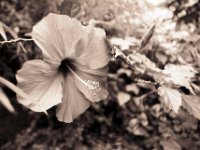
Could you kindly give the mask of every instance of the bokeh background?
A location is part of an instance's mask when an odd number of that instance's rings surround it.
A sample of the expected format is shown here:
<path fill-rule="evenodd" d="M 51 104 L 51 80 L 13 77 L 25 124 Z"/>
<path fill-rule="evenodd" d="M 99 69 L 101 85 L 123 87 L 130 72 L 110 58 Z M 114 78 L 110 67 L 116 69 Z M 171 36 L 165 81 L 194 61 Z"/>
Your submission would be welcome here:
<path fill-rule="evenodd" d="M 108 85 L 110 94 L 107 100 L 93 105 L 82 115 L 70 124 L 61 123 L 57 121 L 54 115 L 54 110 L 49 110 L 49 117 L 42 113 L 35 113 L 20 105 L 16 100 L 15 94 L 4 86 L 3 89 L 15 109 L 14 113 L 9 112 L 4 106 L 0 104 L 0 149 L 11 150 L 21 149 L 48 150 L 66 150 L 70 149 L 81 150 L 93 149 L 98 150 L 141 150 L 146 149 L 163 150 L 196 150 L 200 149 L 200 122 L 182 109 L 178 114 L 171 112 L 166 112 L 163 107 L 156 92 L 152 92 L 153 88 L 151 85 L 144 83 L 137 84 L 134 79 L 138 76 L 138 72 L 130 68 L 127 64 L 122 61 L 111 61 L 109 65 L 110 67 L 110 73 L 108 79 Z M 150 42 L 141 54 L 145 55 L 161 69 L 168 63 L 176 64 L 179 61 L 192 64 L 199 73 L 200 69 L 200 31 L 199 27 L 200 15 L 200 0 L 82 0 L 81 4 L 85 13 L 84 22 L 87 24 L 94 24 L 95 26 L 104 28 L 110 41 L 126 53 L 139 49 L 140 44 L 142 37 L 149 27 L 156 23 L 155 33 Z M 59 0 L 54 1 L 42 0 L 0 0 L 0 21 L 6 25 L 11 32 L 7 32 L 7 38 L 12 40 L 13 36 L 23 37 L 27 37 L 27 33 L 30 33 L 33 26 L 35 24 L 50 12 L 65 14 L 67 7 L 61 6 Z M 41 58 L 41 51 L 35 46 L 33 42 L 23 42 L 21 45 L 16 43 L 0 45 L 0 75 L 12 82 L 16 85 L 15 73 L 22 65 L 27 60 Z M 186 94 L 188 89 L 182 89 Z M 4 41 L 1 36 L 0 41 Z"/>

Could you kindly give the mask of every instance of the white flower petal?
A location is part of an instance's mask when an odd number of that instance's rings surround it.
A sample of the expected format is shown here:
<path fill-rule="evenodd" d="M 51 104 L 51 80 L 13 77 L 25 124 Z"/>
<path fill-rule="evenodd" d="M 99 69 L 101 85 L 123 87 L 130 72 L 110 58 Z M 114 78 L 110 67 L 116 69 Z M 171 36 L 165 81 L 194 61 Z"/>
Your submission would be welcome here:
<path fill-rule="evenodd" d="M 61 101 L 63 96 L 62 81 L 62 76 L 57 74 L 56 66 L 50 66 L 45 62 L 41 60 L 32 60 L 24 63 L 23 67 L 17 72 L 16 77 L 18 83 L 18 87 L 21 89 L 31 97 L 34 101 L 28 100 L 30 99 L 25 99 L 19 96 L 17 96 L 18 101 L 22 104 L 35 111 L 40 112 L 44 111 L 50 108 L 55 105 L 59 104 Z"/>
<path fill-rule="evenodd" d="M 45 17 L 37 24 L 33 27 L 32 36 L 37 45 L 41 48 L 44 56 L 44 59 L 48 61 L 49 60 L 60 61 L 65 58 L 70 56 L 70 53 L 73 52 L 78 53 L 75 55 L 78 55 L 79 51 L 75 51 L 74 49 L 76 44 L 80 39 L 84 33 L 84 26 L 82 26 L 80 22 L 75 19 L 71 19 L 71 18 L 65 15 L 59 15 L 50 13 L 50 14 Z"/>
<path fill-rule="evenodd" d="M 49 14 L 38 23 L 33 28 L 32 36 L 37 45 L 42 49 L 44 60 L 52 63 L 59 62 L 65 58 L 71 58 L 76 60 L 80 65 L 85 66 L 91 69 L 97 69 L 106 66 L 110 59 L 110 49 L 106 41 L 105 32 L 103 29 L 93 27 L 92 25 L 87 26 L 83 26 L 80 22 L 65 15 Z"/>
<path fill-rule="evenodd" d="M 45 59 L 49 60 L 48 59 L 56 61 L 56 62 L 61 60 L 63 58 L 64 54 L 64 47 L 63 43 L 62 38 L 59 33 L 57 26 L 56 17 L 55 18 L 54 14 L 50 14 L 45 17 L 38 23 L 33 27 L 32 36 L 32 37 L 35 42 L 40 48 L 42 51 L 44 58 Z"/>
<path fill-rule="evenodd" d="M 57 111 L 56 115 L 59 121 L 65 122 L 68 123 L 72 122 L 72 121 L 80 115 L 87 110 L 90 105 L 90 102 L 86 100 L 86 99 L 79 91 L 74 85 L 72 76 L 70 75 L 72 74 L 68 74 L 65 80 L 64 85 L 64 93 L 63 102 L 57 107 Z"/>
<path fill-rule="evenodd" d="M 78 63 L 83 66 L 85 66 L 91 69 L 96 69 L 101 68 L 107 65 L 111 57 L 110 53 L 111 51 L 106 41 L 105 31 L 104 30 L 99 28 L 95 28 L 91 26 L 87 26 L 86 29 L 86 34 L 83 36 L 81 44 L 85 46 L 84 47 L 82 54 L 77 58 L 75 59 L 77 63 Z M 79 42 L 78 44 L 80 44 Z"/>

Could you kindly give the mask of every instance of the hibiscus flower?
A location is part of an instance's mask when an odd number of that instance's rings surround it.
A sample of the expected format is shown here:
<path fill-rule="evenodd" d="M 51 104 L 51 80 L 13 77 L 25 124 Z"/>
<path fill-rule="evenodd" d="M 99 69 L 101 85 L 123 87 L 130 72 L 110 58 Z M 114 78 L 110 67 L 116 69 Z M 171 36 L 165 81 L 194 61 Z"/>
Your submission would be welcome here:
<path fill-rule="evenodd" d="M 41 112 L 45 111 L 53 106 L 58 105 L 57 108 L 56 115 L 59 121 L 67 122 L 67 123 L 71 122 L 88 108 L 91 102 L 97 102 L 106 98 L 108 93 L 105 87 L 105 82 L 107 74 L 107 65 L 110 59 L 110 49 L 106 42 L 105 31 L 102 29 L 91 26 L 83 26 L 80 22 L 65 15 L 59 15 L 51 13 L 45 17 L 33 27 L 32 36 L 34 41 L 42 51 L 43 55 L 43 60 L 31 60 L 24 63 L 21 69 L 17 72 L 16 77 L 18 83 L 18 87 L 31 96 L 31 99 L 26 99 L 17 95 L 18 101 L 32 110 L 37 112 Z"/>

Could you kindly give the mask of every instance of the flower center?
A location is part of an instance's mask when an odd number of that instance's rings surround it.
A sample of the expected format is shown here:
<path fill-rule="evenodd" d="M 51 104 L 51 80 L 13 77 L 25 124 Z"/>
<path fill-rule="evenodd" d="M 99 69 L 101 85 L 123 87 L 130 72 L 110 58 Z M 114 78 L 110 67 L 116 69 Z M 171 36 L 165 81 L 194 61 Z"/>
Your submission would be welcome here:
<path fill-rule="evenodd" d="M 65 77 L 67 74 L 67 73 L 71 72 L 85 87 L 86 88 L 88 93 L 92 94 L 94 97 L 101 89 L 100 84 L 99 82 L 87 79 L 88 80 L 83 80 L 75 71 L 76 69 L 74 64 L 73 66 L 73 60 L 67 58 L 63 60 L 62 61 L 58 69 L 61 73 L 62 71 L 62 73 Z"/>
<path fill-rule="evenodd" d="M 69 68 L 71 68 L 75 70 L 75 66 L 73 64 L 73 60 L 68 58 L 67 58 L 63 60 L 62 60 L 60 65 L 58 69 L 59 73 L 60 71 L 64 76 L 68 75 L 66 74 L 70 72 L 70 70 Z"/>

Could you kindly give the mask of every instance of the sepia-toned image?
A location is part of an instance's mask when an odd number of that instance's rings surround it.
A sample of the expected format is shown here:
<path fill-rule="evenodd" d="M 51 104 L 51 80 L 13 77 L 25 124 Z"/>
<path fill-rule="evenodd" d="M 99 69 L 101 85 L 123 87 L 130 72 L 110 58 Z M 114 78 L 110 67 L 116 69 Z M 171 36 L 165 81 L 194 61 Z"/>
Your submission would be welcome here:
<path fill-rule="evenodd" d="M 0 150 L 200 150 L 200 0 L 51 0 L 0 0 Z"/>

